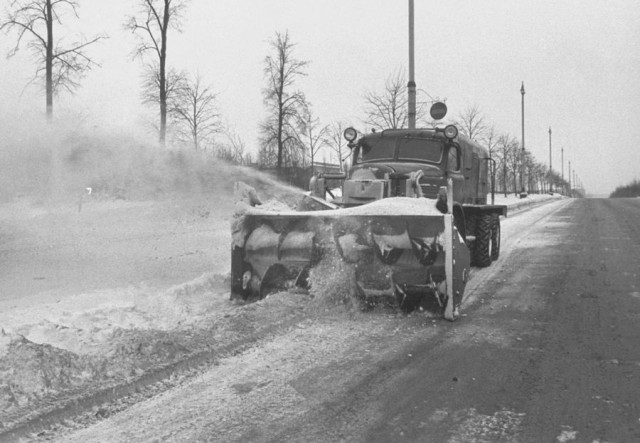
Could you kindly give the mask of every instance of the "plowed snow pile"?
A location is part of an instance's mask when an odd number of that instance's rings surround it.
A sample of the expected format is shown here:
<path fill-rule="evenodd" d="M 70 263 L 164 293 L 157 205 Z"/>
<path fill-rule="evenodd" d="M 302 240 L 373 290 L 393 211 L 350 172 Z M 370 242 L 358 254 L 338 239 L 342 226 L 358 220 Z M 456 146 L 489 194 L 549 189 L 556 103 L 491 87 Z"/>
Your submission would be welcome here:
<path fill-rule="evenodd" d="M 159 294 L 131 288 L 114 293 L 82 294 L 71 298 L 58 307 L 47 306 L 47 312 L 40 312 L 36 309 L 19 310 L 2 316 L 3 330 L 0 340 L 0 407 L 3 423 L 8 418 L 32 408 L 39 400 L 53 401 L 57 395 L 73 392 L 90 384 L 96 386 L 141 375 L 148 368 L 169 363 L 198 350 L 204 344 L 191 341 L 188 333 L 209 328 L 231 307 L 227 302 L 225 281 L 213 275 L 207 275 L 190 283 L 178 286 Z M 97 304 L 96 308 L 74 311 L 74 304 L 90 304 L 91 299 Z M 36 323 L 24 324 L 24 316 L 28 313 Z M 96 299 L 106 300 L 101 304 Z"/>

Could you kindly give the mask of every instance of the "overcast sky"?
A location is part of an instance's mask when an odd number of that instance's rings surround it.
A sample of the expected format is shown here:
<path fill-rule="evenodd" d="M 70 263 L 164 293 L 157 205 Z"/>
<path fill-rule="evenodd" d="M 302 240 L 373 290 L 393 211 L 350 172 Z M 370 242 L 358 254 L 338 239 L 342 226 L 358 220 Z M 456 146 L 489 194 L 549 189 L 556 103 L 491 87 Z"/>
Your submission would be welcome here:
<path fill-rule="evenodd" d="M 591 194 L 606 194 L 640 176 L 640 0 L 459 0 L 437 1 L 415 0 L 417 86 L 433 97 L 445 99 L 452 117 L 475 103 L 497 130 L 521 138 L 521 81 L 525 84 L 525 146 L 540 162 L 549 163 L 549 126 L 552 130 L 553 168 L 560 170 L 562 147 L 566 178 L 569 159 L 586 188 Z M 310 61 L 308 75 L 298 83 L 324 125 L 339 120 L 367 131 L 361 123 L 364 91 L 381 89 L 387 76 L 408 66 L 407 0 L 191 0 L 181 33 L 169 34 L 168 64 L 176 69 L 197 72 L 219 93 L 219 111 L 252 150 L 257 146 L 257 128 L 265 115 L 262 97 L 264 60 L 276 31 L 289 31 L 297 58 Z M 143 125 L 149 111 L 140 101 L 140 62 L 130 58 L 135 40 L 122 26 L 126 15 L 133 14 L 134 0 L 80 0 L 80 24 L 68 16 L 58 35 L 81 26 L 86 35 L 103 32 L 111 38 L 92 47 L 90 52 L 101 65 L 85 78 L 75 96 L 63 95 L 55 102 L 57 114 L 70 113 L 94 124 L 120 128 Z M 14 34 L 0 36 L 0 131 L 4 122 L 44 113 L 44 95 L 37 85 L 24 89 L 36 69 L 25 49 L 12 59 L 3 58 L 14 41 Z M 418 92 L 418 100 L 427 100 L 426 94 Z M 3 11 L 10 0 L 1 0 Z"/>

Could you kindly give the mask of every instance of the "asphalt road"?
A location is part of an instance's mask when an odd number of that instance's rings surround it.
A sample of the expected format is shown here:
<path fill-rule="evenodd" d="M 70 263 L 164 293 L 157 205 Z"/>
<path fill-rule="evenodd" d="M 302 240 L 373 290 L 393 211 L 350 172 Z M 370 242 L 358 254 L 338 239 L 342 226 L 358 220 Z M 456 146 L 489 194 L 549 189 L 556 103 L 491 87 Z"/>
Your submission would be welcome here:
<path fill-rule="evenodd" d="M 523 442 L 640 442 L 640 200 L 579 199 L 551 203 L 503 221 L 503 254 L 490 268 L 474 271 L 459 322 L 407 319 L 389 320 L 368 338 L 366 331 L 349 332 L 364 322 L 347 327 L 339 321 L 311 333 L 312 327 L 266 345 L 263 353 L 255 349 L 251 357 L 220 365 L 186 387 L 167 392 L 161 398 L 139 405 L 64 440 L 69 441 L 145 440 L 202 441 Z M 231 379 L 234 371 L 246 377 L 245 384 Z M 327 339 L 332 339 L 333 352 L 328 351 Z M 220 388 L 226 382 L 231 388 Z"/>
<path fill-rule="evenodd" d="M 539 218 L 534 211 L 522 217 L 530 217 L 532 224 L 518 228 L 522 232 L 505 231 L 509 251 L 475 286 L 465 318 L 453 328 L 431 340 L 406 348 L 404 353 L 412 357 L 385 364 L 373 378 L 365 379 L 336 401 L 314 409 L 271 441 L 294 439 L 301 435 L 322 437 L 328 428 L 345 429 L 342 437 L 371 442 L 410 441 L 494 442 L 499 441 L 543 442 L 564 441 L 597 442 L 640 442 L 640 199 L 579 199 Z M 376 402 L 376 420 L 358 429 L 359 435 L 350 435 L 351 422 L 359 418 L 357 411 L 368 411 L 372 402 Z"/>
<path fill-rule="evenodd" d="M 461 434 L 460 440 L 487 432 L 487 442 L 501 436 L 518 441 L 551 441 L 574 438 L 578 441 L 640 441 L 640 259 L 640 200 L 584 200 L 575 201 L 550 216 L 537 221 L 513 247 L 509 256 L 494 269 L 494 278 L 487 279 L 478 297 L 487 303 L 467 312 L 474 323 L 486 322 L 495 325 L 501 336 L 509 337 L 510 345 L 484 343 L 475 349 L 470 342 L 453 345 L 447 340 L 435 348 L 426 343 L 414 352 L 425 362 L 413 371 L 409 379 L 400 379 L 387 402 L 389 412 L 385 424 L 397 422 L 407 427 L 403 432 L 411 438 L 444 441 L 452 435 Z M 466 429 L 461 428 L 444 413 L 443 419 L 420 429 L 420 414 L 411 404 L 420 404 L 422 410 L 464 411 L 473 408 L 480 414 L 491 418 L 477 423 L 473 416 Z M 390 441 L 397 429 L 383 425 L 370 430 L 371 441 Z M 421 374 L 439 374 L 437 381 L 429 377 L 420 383 Z"/>

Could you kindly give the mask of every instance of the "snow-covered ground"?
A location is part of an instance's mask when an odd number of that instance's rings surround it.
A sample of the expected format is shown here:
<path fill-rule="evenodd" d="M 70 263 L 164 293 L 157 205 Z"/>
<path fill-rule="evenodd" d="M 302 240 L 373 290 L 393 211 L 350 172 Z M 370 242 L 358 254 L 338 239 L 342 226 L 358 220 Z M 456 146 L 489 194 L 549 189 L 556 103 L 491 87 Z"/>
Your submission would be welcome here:
<path fill-rule="evenodd" d="M 561 195 L 556 193 L 552 194 L 528 194 L 524 199 L 512 193 L 511 193 L 506 196 L 503 194 L 495 194 L 495 204 L 508 206 L 509 211 L 517 210 L 553 199 L 563 198 Z M 491 197 L 489 194 L 488 201 Z"/>
<path fill-rule="evenodd" d="M 217 164 L 207 172 L 213 179 L 203 179 L 197 190 L 187 186 L 181 193 L 125 200 L 103 195 L 78 193 L 51 203 L 24 198 L 0 205 L 0 264 L 3 269 L 0 284 L 0 429 L 10 427 L 47 408 L 53 408 L 94 391 L 134 380 L 152 369 L 228 344 L 244 334 L 253 334 L 296 314 L 297 295 L 284 295 L 252 305 L 244 305 L 229 301 L 230 227 L 235 205 L 231 184 L 239 178 L 252 182 L 259 192 L 269 192 L 280 198 L 295 199 L 298 191 L 274 183 L 252 171 Z M 524 199 L 496 194 L 496 204 L 506 204 L 512 209 L 559 196 L 531 195 Z M 136 185 L 149 186 L 146 182 L 138 180 Z"/>

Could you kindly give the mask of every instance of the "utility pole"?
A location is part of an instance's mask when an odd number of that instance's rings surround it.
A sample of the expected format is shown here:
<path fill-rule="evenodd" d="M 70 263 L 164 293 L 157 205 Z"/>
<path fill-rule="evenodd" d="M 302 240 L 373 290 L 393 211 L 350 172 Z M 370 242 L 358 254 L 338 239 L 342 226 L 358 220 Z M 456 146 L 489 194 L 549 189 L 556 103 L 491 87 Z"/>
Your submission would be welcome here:
<path fill-rule="evenodd" d="M 553 193 L 553 184 L 552 165 L 552 146 L 551 139 L 552 131 L 550 126 L 549 128 L 549 178 L 550 192 Z"/>
<path fill-rule="evenodd" d="M 523 81 L 520 90 L 522 98 L 521 112 L 522 116 L 522 137 L 521 144 L 522 144 L 520 164 L 520 181 L 522 189 L 522 193 L 526 192 L 525 191 L 524 183 L 523 178 L 524 160 L 525 156 L 525 137 L 524 114 L 524 100 L 525 92 L 524 83 Z"/>
<path fill-rule="evenodd" d="M 414 62 L 414 0 L 408 0 L 409 16 L 409 79 L 407 87 L 408 87 L 408 125 L 409 129 L 415 129 L 416 125 L 416 90 Z"/>
<path fill-rule="evenodd" d="M 571 161 L 568 162 L 568 163 L 569 189 L 569 197 L 573 196 L 572 195 L 572 188 L 571 171 Z"/>
<path fill-rule="evenodd" d="M 561 180 L 563 188 L 567 189 L 566 188 L 564 184 L 564 165 L 563 152 L 564 150 L 562 146 L 561 148 Z"/>

